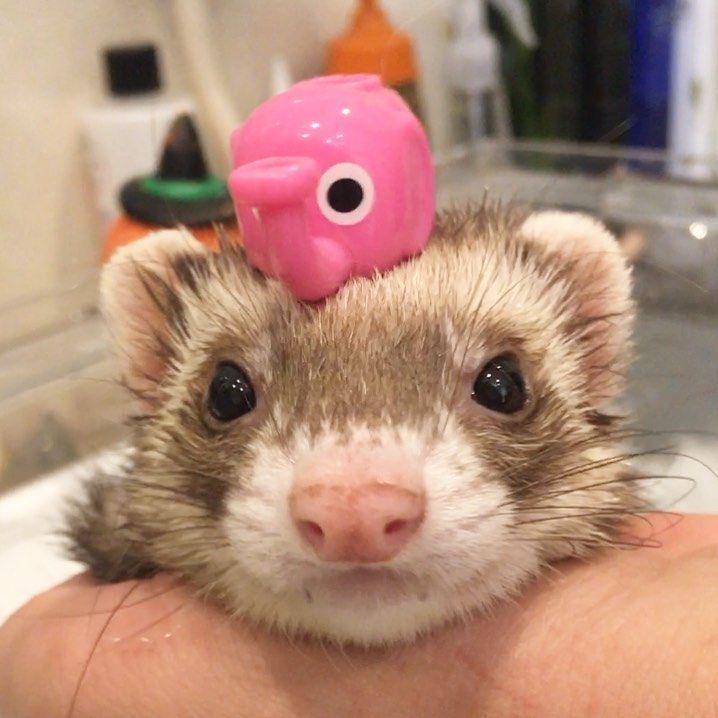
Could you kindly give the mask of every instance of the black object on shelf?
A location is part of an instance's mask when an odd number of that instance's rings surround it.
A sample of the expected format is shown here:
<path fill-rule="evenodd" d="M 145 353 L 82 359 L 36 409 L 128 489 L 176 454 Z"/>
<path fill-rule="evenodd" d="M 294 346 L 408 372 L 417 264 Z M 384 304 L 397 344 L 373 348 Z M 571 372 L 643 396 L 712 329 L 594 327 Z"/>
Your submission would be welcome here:
<path fill-rule="evenodd" d="M 124 185 L 119 196 L 124 212 L 133 219 L 153 225 L 172 226 L 179 224 L 190 226 L 210 225 L 215 222 L 223 222 L 234 218 L 234 207 L 225 182 L 218 177 L 209 173 L 200 141 L 194 122 L 189 115 L 183 114 L 176 118 L 166 136 L 158 168 L 155 174 L 133 179 Z"/>
<path fill-rule="evenodd" d="M 156 48 L 153 44 L 142 44 L 111 47 L 104 50 L 104 58 L 106 74 L 110 92 L 114 96 L 125 96 L 138 95 L 158 91 L 161 86 L 161 81 Z"/>
<path fill-rule="evenodd" d="M 580 7 L 581 107 L 579 123 L 579 140 L 588 142 L 621 143 L 627 137 L 630 126 L 630 8 L 628 0 L 581 0 Z"/>
<path fill-rule="evenodd" d="M 492 11 L 490 15 L 490 29 L 501 42 L 503 75 L 510 99 L 514 132 L 518 138 L 545 139 L 561 139 L 571 141 L 621 143 L 627 135 L 630 124 L 630 0 L 528 0 L 532 21 L 540 44 L 535 50 L 526 49 L 517 41 L 499 13 Z"/>

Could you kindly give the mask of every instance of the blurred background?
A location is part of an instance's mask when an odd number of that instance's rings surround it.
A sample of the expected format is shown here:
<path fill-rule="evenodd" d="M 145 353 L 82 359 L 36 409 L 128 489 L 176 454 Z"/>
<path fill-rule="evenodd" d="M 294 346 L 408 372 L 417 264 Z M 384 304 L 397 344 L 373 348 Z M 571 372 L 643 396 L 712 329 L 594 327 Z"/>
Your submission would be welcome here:
<path fill-rule="evenodd" d="M 184 110 L 194 114 L 210 169 L 222 176 L 228 169 L 228 133 L 260 102 L 294 81 L 331 71 L 379 71 L 409 99 L 422 117 L 439 160 L 457 146 L 488 138 L 546 143 L 543 150 L 576 152 L 579 144 L 594 143 L 596 148 L 668 148 L 674 158 L 668 167 L 652 154 L 632 167 L 694 181 L 713 181 L 718 147 L 718 94 L 714 85 L 718 63 L 718 2 L 706 0 L 384 0 L 383 4 L 353 0 L 210 0 L 190 2 L 183 0 L 91 0 L 79 4 L 48 0 L 5 0 L 0 20 L 1 104 L 2 191 L 0 195 L 0 276 L 0 306 L 73 284 L 97 267 L 110 218 L 121 209 L 114 195 L 138 167 L 149 174 L 158 160 L 170 119 Z M 0 337 L 6 341 L 51 321 L 68 319 L 66 307 L 36 306 L 22 311 Z M 595 159 L 593 171 L 617 164 Z M 554 165 L 572 163 L 553 157 Z"/>
<path fill-rule="evenodd" d="M 22 573 L 16 594 L 6 593 L 7 606 L 67 573 L 68 565 L 48 556 L 44 535 L 54 526 L 59 498 L 70 492 L 89 461 L 108 460 L 125 435 L 126 398 L 119 388 L 96 310 L 96 284 L 99 268 L 115 247 L 168 220 L 162 213 L 189 185 L 202 191 L 175 205 L 169 221 L 186 217 L 193 230 L 211 244 L 213 221 L 235 226 L 223 183 L 229 168 L 228 135 L 259 103 L 298 80 L 333 72 L 377 72 L 409 102 L 427 129 L 437 165 L 440 204 L 480 198 L 487 188 L 493 195 L 534 206 L 555 206 L 598 214 L 616 233 L 635 268 L 636 290 L 642 311 L 637 333 L 638 359 L 631 377 L 628 405 L 654 444 L 674 447 L 643 464 L 674 480 L 655 484 L 655 495 L 668 507 L 718 511 L 718 481 L 711 469 L 718 460 L 718 0 L 195 0 L 3 0 L 0 16 L 0 390 L 0 558 Z"/>

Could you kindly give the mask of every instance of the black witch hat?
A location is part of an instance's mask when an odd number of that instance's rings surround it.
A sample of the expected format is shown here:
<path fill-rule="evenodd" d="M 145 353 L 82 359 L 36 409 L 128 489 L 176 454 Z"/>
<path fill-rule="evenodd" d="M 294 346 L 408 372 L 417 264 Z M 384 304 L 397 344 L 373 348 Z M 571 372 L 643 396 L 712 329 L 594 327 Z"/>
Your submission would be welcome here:
<path fill-rule="evenodd" d="M 194 123 L 189 115 L 183 113 L 174 120 L 166 137 L 158 169 L 154 175 L 135 178 L 123 186 L 120 195 L 120 200 L 125 213 L 132 218 L 150 224 L 165 226 L 175 226 L 179 224 L 190 226 L 204 225 L 231 220 L 234 216 L 233 205 L 225 183 L 218 177 L 209 173 Z"/>

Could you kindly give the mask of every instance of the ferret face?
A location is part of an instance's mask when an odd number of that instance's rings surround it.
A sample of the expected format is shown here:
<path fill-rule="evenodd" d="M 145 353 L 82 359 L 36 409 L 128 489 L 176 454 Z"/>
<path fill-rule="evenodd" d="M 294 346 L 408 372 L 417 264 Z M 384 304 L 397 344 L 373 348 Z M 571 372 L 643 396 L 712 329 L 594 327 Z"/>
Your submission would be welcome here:
<path fill-rule="evenodd" d="M 547 213 L 523 218 L 488 207 L 442 217 L 426 252 L 383 276 L 352 282 L 322 305 L 300 305 L 278 284 L 251 271 L 237 248 L 210 254 L 178 232 L 160 233 L 120 252 L 105 271 L 103 295 L 110 327 L 120 348 L 126 382 L 141 398 L 144 414 L 137 422 L 133 470 L 114 489 L 113 511 L 121 513 L 128 530 L 124 552 L 137 553 L 137 563 L 178 572 L 221 601 L 229 611 L 282 629 L 364 644 L 409 640 L 438 624 L 469 613 L 511 593 L 549 561 L 588 550 L 611 537 L 615 522 L 636 503 L 617 456 L 612 423 L 599 409 L 616 394 L 626 357 L 631 310 L 628 273 L 615 242 L 601 225 L 581 216 Z"/>

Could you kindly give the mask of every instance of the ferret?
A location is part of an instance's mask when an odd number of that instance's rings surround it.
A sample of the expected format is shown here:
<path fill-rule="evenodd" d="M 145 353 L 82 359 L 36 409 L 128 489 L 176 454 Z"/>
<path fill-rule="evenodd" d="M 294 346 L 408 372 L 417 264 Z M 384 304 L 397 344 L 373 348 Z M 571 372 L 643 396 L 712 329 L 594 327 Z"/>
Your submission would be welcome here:
<path fill-rule="evenodd" d="M 486 203 L 440 214 L 426 251 L 385 273 L 351 281 L 321 304 L 301 304 L 279 283 L 249 266 L 241 247 L 225 242 L 213 253 L 180 230 L 163 230 L 119 250 L 105 268 L 101 280 L 102 305 L 126 386 L 138 398 L 127 475 L 93 479 L 68 521 L 73 554 L 104 582 L 146 577 L 163 570 L 177 574 L 232 613 L 280 632 L 366 646 L 411 642 L 437 627 L 487 609 L 514 594 L 557 559 L 586 555 L 617 540 L 624 519 L 641 505 L 621 448 L 620 419 L 608 411 L 621 390 L 629 355 L 633 313 L 630 271 L 614 237 L 598 222 L 584 215 L 550 211 L 531 214 Z"/>

